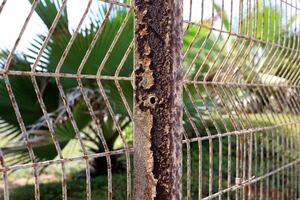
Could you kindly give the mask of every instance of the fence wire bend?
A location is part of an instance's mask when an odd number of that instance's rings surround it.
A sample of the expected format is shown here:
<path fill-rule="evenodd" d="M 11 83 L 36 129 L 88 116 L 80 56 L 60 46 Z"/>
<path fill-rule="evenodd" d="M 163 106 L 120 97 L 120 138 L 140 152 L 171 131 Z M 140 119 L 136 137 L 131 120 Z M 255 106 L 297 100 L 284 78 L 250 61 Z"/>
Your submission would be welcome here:
<path fill-rule="evenodd" d="M 149 19 L 145 26 L 138 24 L 162 2 L 158 0 L 148 1 L 82 0 L 85 6 L 75 27 L 71 27 L 68 11 L 70 5 L 78 2 L 63 0 L 29 0 L 30 6 L 14 44 L 8 49 L 0 46 L 0 187 L 0 198 L 6 200 L 12 199 L 15 189 L 12 185 L 15 173 L 28 170 L 34 186 L 34 196 L 36 200 L 43 199 L 42 187 L 45 181 L 43 177 L 49 167 L 54 166 L 59 171 L 57 181 L 61 186 L 60 199 L 66 200 L 71 195 L 69 166 L 80 165 L 85 181 L 85 199 L 92 200 L 97 189 L 93 187 L 93 176 L 100 176 L 106 180 L 102 199 L 140 199 L 142 174 L 137 174 L 139 166 L 144 165 L 149 179 L 153 180 L 148 198 L 162 198 L 166 191 L 176 188 L 173 199 L 296 199 L 300 197 L 300 139 L 300 86 L 300 50 L 300 0 L 197 0 L 169 1 L 164 4 L 169 21 L 161 21 L 171 26 L 153 26 L 154 19 Z M 141 112 L 169 111 L 172 123 L 162 131 L 155 131 L 148 123 L 152 123 L 159 127 L 164 120 L 156 118 L 146 119 L 139 115 L 135 106 L 147 101 Z M 38 34 L 25 52 L 20 45 L 37 15 L 41 18 L 47 31 Z M 168 131 L 167 147 L 174 145 L 167 158 L 155 139 Z M 170 86 L 169 95 L 174 106 L 161 106 L 165 100 L 156 96 L 157 90 Z M 159 82 L 167 63 L 171 66 L 173 88 L 168 82 Z M 170 57 L 156 58 L 150 49 L 173 44 L 163 52 Z M 0 5 L 0 18 L 4 17 L 11 0 L 1 0 Z M 157 169 L 161 166 L 171 170 L 164 189 L 160 185 L 166 174 Z M 123 176 L 122 195 L 118 194 L 118 176 Z M 134 143 L 146 132 L 150 131 L 141 144 Z M 70 155 L 65 152 L 75 144 L 77 151 Z M 176 144 L 177 131 L 181 134 L 180 145 Z M 154 97 L 154 103 L 148 102 L 145 96 Z M 139 65 L 150 67 L 141 72 Z M 152 66 L 153 59 L 159 60 L 158 65 Z M 174 31 L 180 34 L 166 37 Z M 151 44 L 144 43 L 144 38 L 148 38 Z M 182 44 L 181 53 L 175 50 Z M 174 18 L 182 14 L 181 20 Z M 181 153 L 174 153 L 177 147 Z M 166 158 L 158 160 L 162 154 Z M 166 34 L 160 30 L 171 31 Z M 182 116 L 179 121 L 175 116 Z"/>

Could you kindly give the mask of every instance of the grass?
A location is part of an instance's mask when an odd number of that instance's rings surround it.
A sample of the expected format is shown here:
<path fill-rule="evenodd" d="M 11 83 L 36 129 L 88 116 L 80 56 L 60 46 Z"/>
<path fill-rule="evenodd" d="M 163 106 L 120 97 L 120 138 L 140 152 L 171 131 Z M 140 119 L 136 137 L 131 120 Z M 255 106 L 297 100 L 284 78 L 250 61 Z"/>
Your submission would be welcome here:
<path fill-rule="evenodd" d="M 67 191 L 69 200 L 79 200 L 86 199 L 86 181 L 84 177 L 78 175 L 79 173 L 84 174 L 77 169 L 73 168 L 71 173 L 69 169 L 69 178 L 67 182 Z M 50 168 L 52 169 L 47 169 L 47 173 L 57 174 L 56 175 L 55 181 L 48 181 L 40 184 L 40 192 L 42 200 L 58 200 L 63 198 L 61 196 L 62 192 L 61 187 L 61 183 L 57 177 L 59 169 L 58 165 L 55 167 Z M 125 171 L 117 173 L 113 173 L 113 178 L 112 182 L 113 188 L 113 199 L 120 200 L 126 199 L 126 183 L 127 179 Z M 92 199 L 107 199 L 107 176 L 102 175 L 91 179 Z M 16 187 L 10 190 L 10 200 L 30 200 L 34 199 L 34 184 L 32 179 L 29 184 L 24 185 Z M 192 197 L 196 197 L 198 194 L 198 146 L 195 144 L 191 144 L 191 160 L 192 180 L 191 189 Z M 11 176 L 14 178 L 26 177 L 30 177 L 32 171 L 26 170 L 22 172 L 16 172 Z M 186 165 L 186 150 L 184 147 L 183 158 L 183 169 L 185 175 Z M 183 191 L 186 195 L 186 175 L 183 178 Z M 204 175 L 205 180 L 207 176 Z M 83 167 L 81 164 L 81 169 Z"/>
<path fill-rule="evenodd" d="M 219 169 L 219 165 L 222 161 L 222 174 L 223 178 L 222 185 L 223 189 L 227 188 L 228 166 L 228 137 L 224 137 L 222 140 L 222 160 L 220 161 L 219 154 L 219 140 L 215 138 L 212 142 L 213 150 L 213 156 L 209 158 L 209 142 L 205 140 L 201 142 L 202 152 L 202 188 L 203 196 L 208 196 L 209 178 L 209 159 L 213 160 L 212 181 L 213 185 L 213 193 L 218 192 Z M 199 147 L 197 142 L 193 143 L 191 143 L 190 158 L 191 182 L 190 186 L 187 184 L 187 180 L 186 176 L 187 172 L 187 154 L 186 145 L 184 145 L 183 154 L 183 173 L 184 175 L 182 180 L 183 186 L 183 193 L 186 197 L 188 186 L 191 188 L 191 199 L 198 199 L 199 183 Z M 85 165 L 75 165 L 70 163 L 71 170 L 68 171 L 69 177 L 67 181 L 68 199 L 73 200 L 79 200 L 86 199 L 86 182 L 85 178 L 78 178 L 79 171 L 83 169 Z M 272 130 L 265 132 L 258 132 L 256 133 L 259 151 L 261 146 L 264 148 L 267 141 L 276 141 L 278 137 L 282 139 L 292 138 L 295 137 L 295 140 L 298 140 L 299 129 L 299 125 L 290 125 L 288 126 L 278 127 L 274 133 Z M 57 178 L 53 181 L 45 182 L 40 185 L 41 199 L 44 200 L 52 200 L 61 199 L 61 182 Z M 113 199 L 126 199 L 126 171 L 117 173 L 113 173 Z M 92 199 L 107 199 L 107 176 L 101 176 L 91 179 Z M 10 200 L 30 200 L 34 199 L 34 185 L 32 182 L 29 184 L 17 187 L 10 190 Z M 277 159 L 277 155 L 286 157 L 286 159 L 293 160 L 299 156 L 294 154 L 296 149 L 286 149 L 280 144 L 272 143 L 275 153 L 275 157 L 270 156 L 270 167 L 272 160 Z M 258 127 L 270 126 L 274 124 L 281 124 L 280 120 L 283 115 L 277 115 L 276 119 L 269 120 L 264 119 L 268 116 L 259 116 L 249 115 L 249 120 Z M 236 140 L 236 136 L 232 135 L 231 138 L 232 159 L 231 166 L 231 182 L 233 185 L 235 176 Z M 258 169 L 255 175 L 258 176 L 263 175 L 266 171 L 260 172 L 260 153 L 256 162 Z M 59 168 L 55 167 L 50 170 L 50 173 L 58 175 L 60 170 Z M 18 178 L 21 176 L 16 173 L 13 178 Z M 280 191 L 276 185 L 272 190 Z M 291 173 L 290 175 L 286 174 L 286 179 L 290 179 Z M 264 166 L 267 164 L 264 160 Z M 277 135 L 274 139 L 274 135 Z M 226 122 L 229 123 L 228 119 Z"/>
<path fill-rule="evenodd" d="M 86 184 L 84 178 L 78 179 L 72 178 L 67 181 L 67 191 L 69 200 L 79 200 L 86 199 Z M 58 200 L 62 199 L 61 194 L 61 182 L 48 182 L 50 183 L 41 184 L 40 186 L 41 200 Z M 93 200 L 106 199 L 107 197 L 107 176 L 100 176 L 91 180 L 92 198 Z M 126 199 L 126 176 L 119 174 L 114 174 L 113 179 L 113 199 Z M 33 184 L 27 185 L 14 189 L 10 194 L 10 199 L 15 200 L 31 200 L 35 199 L 34 196 L 34 186 Z"/>
<path fill-rule="evenodd" d="M 198 145 L 195 143 L 191 145 L 191 186 L 190 184 L 191 192 L 191 199 L 198 199 L 199 177 L 199 156 Z M 85 178 L 76 178 L 76 174 L 75 171 L 67 181 L 67 191 L 69 200 L 79 200 L 86 199 L 86 182 Z M 58 179 L 57 181 L 49 182 L 40 184 L 41 200 L 58 200 L 62 199 L 61 194 L 61 183 Z M 113 199 L 118 200 L 126 199 L 126 171 L 121 173 L 113 173 L 113 179 L 112 183 L 113 187 Z M 100 176 L 91 179 L 92 200 L 107 199 L 107 176 Z M 34 200 L 34 184 L 32 183 L 27 185 L 16 187 L 10 191 L 10 200 Z M 203 156 L 202 179 L 202 193 L 203 197 L 208 195 L 209 179 L 209 156 Z M 218 149 L 215 145 L 214 149 L 213 164 L 213 193 L 218 192 L 218 180 L 219 179 L 218 168 L 219 164 Z M 186 149 L 184 149 L 183 156 L 183 195 L 187 196 L 187 180 L 186 176 L 187 164 Z M 223 180 L 222 185 L 223 189 L 227 188 L 227 166 L 227 152 L 224 148 L 223 161 L 222 163 L 223 167 Z M 232 166 L 232 183 L 234 182 L 235 164 L 235 159 L 233 155 Z M 207 144 L 203 143 L 203 155 L 207 155 L 208 151 Z M 290 175 L 286 174 L 286 178 L 289 179 Z M 281 190 L 277 188 L 276 192 Z M 232 197 L 234 197 L 234 193 L 232 192 Z"/>

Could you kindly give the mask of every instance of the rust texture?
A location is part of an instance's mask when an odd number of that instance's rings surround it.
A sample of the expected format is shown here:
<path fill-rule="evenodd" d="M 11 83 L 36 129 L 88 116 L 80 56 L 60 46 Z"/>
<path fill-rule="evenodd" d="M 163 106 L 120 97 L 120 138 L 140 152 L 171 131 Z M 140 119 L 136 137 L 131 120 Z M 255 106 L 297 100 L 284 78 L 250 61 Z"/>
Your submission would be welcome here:
<path fill-rule="evenodd" d="M 135 199 L 159 199 L 163 200 L 172 199 L 182 199 L 181 187 L 182 169 L 182 140 L 182 83 L 181 67 L 182 63 L 181 49 L 182 45 L 182 1 L 168 0 L 170 1 L 154 0 L 136 0 L 135 4 L 136 8 L 135 16 L 135 38 L 136 42 L 135 57 L 136 61 L 135 78 L 134 133 L 135 131 L 135 139 L 134 143 L 136 151 L 134 160 L 135 172 Z"/>

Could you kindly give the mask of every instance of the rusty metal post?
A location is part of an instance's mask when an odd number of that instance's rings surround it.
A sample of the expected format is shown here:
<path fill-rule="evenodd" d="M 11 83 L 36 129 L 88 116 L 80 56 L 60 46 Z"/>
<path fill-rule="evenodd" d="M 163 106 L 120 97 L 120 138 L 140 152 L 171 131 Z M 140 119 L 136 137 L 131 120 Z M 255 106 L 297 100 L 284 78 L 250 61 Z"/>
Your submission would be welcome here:
<path fill-rule="evenodd" d="M 134 194 L 136 200 L 143 200 L 158 199 L 162 200 L 175 199 L 182 199 L 182 188 L 181 184 L 182 174 L 182 83 L 181 69 L 182 61 L 181 51 L 182 43 L 182 0 L 136 0 L 135 5 L 135 39 L 136 43 L 135 52 L 136 67 L 135 72 L 135 94 L 134 117 L 134 140 L 135 152 L 134 156 L 135 189 Z"/>

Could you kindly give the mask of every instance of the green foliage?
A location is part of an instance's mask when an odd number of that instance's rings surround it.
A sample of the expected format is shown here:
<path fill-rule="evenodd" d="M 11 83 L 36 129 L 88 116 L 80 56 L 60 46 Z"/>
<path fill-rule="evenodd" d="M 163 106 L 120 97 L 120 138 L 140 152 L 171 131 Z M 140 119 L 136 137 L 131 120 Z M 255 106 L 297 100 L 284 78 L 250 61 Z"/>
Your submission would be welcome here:
<path fill-rule="evenodd" d="M 234 183 L 235 179 L 236 147 L 236 141 L 237 137 L 233 135 L 231 138 L 231 145 L 228 147 L 228 137 L 222 139 L 222 158 L 221 160 L 218 153 L 220 146 L 217 138 L 212 141 L 213 153 L 211 158 L 209 156 L 209 148 L 208 139 L 201 142 L 201 148 L 197 142 L 190 143 L 190 165 L 187 164 L 188 153 L 186 144 L 183 145 L 183 177 L 182 181 L 183 185 L 183 195 L 186 196 L 187 192 L 187 167 L 190 166 L 191 174 L 191 199 L 197 199 L 199 190 L 199 156 L 202 156 L 202 167 L 200 168 L 202 172 L 202 192 L 203 196 L 208 196 L 209 180 L 209 160 L 212 159 L 213 163 L 212 168 L 213 193 L 218 191 L 219 172 L 219 165 L 222 161 L 222 188 L 224 189 L 228 187 L 228 167 L 231 166 L 231 183 Z M 68 179 L 67 183 L 68 189 L 68 199 L 77 200 L 85 199 L 86 191 L 86 181 L 83 177 L 78 179 L 78 173 L 76 170 L 75 176 Z M 256 176 L 265 174 L 261 171 L 260 166 L 261 162 L 263 161 L 264 165 L 277 159 L 277 155 L 285 156 L 285 159 L 293 159 L 292 154 L 297 153 L 282 147 L 282 146 L 273 144 L 273 148 L 277 151 L 274 158 L 271 154 L 269 161 L 260 160 L 260 154 L 257 159 L 259 160 L 253 159 L 253 170 L 256 170 Z M 61 199 L 61 182 L 48 182 L 40 185 L 41 193 L 41 199 L 46 200 Z M 92 199 L 103 199 L 107 197 L 107 175 L 91 179 L 92 193 L 93 194 Z M 126 199 L 126 174 L 122 173 L 122 174 L 115 173 L 113 176 L 113 199 Z M 34 199 L 34 185 L 27 185 L 15 188 L 11 192 L 11 200 L 27 200 Z M 278 129 L 277 137 L 275 138 L 268 137 L 269 142 L 276 141 L 278 139 L 282 140 L 292 136 L 298 134 L 299 127 L 293 126 L 289 126 Z M 261 116 L 257 116 L 251 115 L 249 120 L 258 126 L 261 125 L 265 125 L 268 121 L 269 125 L 278 124 L 281 119 L 288 116 L 281 115 L 276 119 L 269 121 L 270 116 L 265 115 Z M 257 136 L 258 150 L 262 145 L 265 149 L 265 145 L 267 137 L 263 136 L 267 134 L 272 134 L 271 130 L 270 132 L 266 132 L 256 133 Z M 228 162 L 228 148 L 231 148 L 231 162 Z M 285 178 L 290 179 L 292 174 L 286 173 Z M 286 188 L 293 187 L 292 180 Z M 282 188 L 269 188 L 278 191 Z M 230 122 L 226 121 L 228 127 L 230 127 Z M 211 128 L 211 132 L 215 132 L 214 128 Z M 279 177 L 281 181 L 285 177 Z M 232 191 L 230 195 L 234 196 Z"/>
<path fill-rule="evenodd" d="M 252 14 L 249 18 L 244 19 L 243 24 L 244 25 L 243 30 L 243 34 L 247 34 L 245 33 L 248 32 L 248 35 L 266 41 L 273 41 L 278 40 L 279 36 L 280 20 L 280 15 L 279 11 L 278 11 L 273 8 L 265 7 L 264 9 L 260 9 L 257 15 Z M 254 22 L 256 22 L 255 26 Z"/>
<path fill-rule="evenodd" d="M 103 66 L 102 64 L 105 56 L 109 50 L 127 14 L 126 8 L 114 7 L 111 11 L 109 16 L 95 45 L 83 67 L 81 74 L 88 75 L 96 75 L 100 65 L 102 69 L 101 75 L 113 76 L 133 38 L 133 17 L 132 12 L 128 14 L 129 19 Z M 109 11 L 107 4 L 101 4 L 98 9 L 98 13 L 91 17 L 90 23 L 80 30 L 64 61 L 61 66 L 61 73 L 77 74 L 78 69 L 96 34 L 100 28 L 107 12 Z M 49 41 L 46 46 L 41 58 L 37 64 L 37 70 L 45 72 L 55 72 L 74 31 L 70 29 L 67 12 L 65 8 Z M 37 124 L 40 119 L 44 117 L 34 89 L 30 77 L 16 76 L 10 76 L 9 79 L 23 120 L 27 127 Z M 0 110 L 1 127 L 2 137 L 14 136 L 16 140 L 23 140 L 20 132 L 20 128 L 6 88 L 4 79 L 0 77 L 0 89 L 1 93 Z M 48 78 L 36 77 L 37 84 L 40 89 L 44 103 L 49 114 L 57 112 L 62 108 L 62 102 L 55 78 Z M 34 40 L 27 53 L 14 55 L 10 67 L 11 70 L 23 71 L 30 71 L 34 61 L 43 45 L 46 35 L 38 35 Z M 109 101 L 116 115 L 120 118 L 125 119 L 128 115 L 116 85 L 113 81 L 101 81 L 102 86 Z M 93 123 L 86 104 L 82 98 L 76 98 L 73 103 L 69 102 L 77 128 L 82 131 L 89 125 Z M 36 12 L 49 30 L 62 2 L 58 0 L 44 0 L 36 7 Z M 112 147 L 118 135 L 113 124 L 106 107 L 103 98 L 95 100 L 96 106 L 104 112 L 102 128 L 108 143 L 108 146 Z M 69 141 L 75 138 L 75 131 L 70 119 L 64 120 L 66 118 L 58 120 L 54 123 L 55 133 L 60 143 L 61 148 L 65 147 Z M 57 154 L 49 133 L 48 134 L 47 143 L 38 144 L 33 147 L 36 155 L 39 160 L 46 160 L 53 159 Z M 71 94 L 78 85 L 77 80 L 73 78 L 60 78 L 63 89 L 67 97 Z M 129 106 L 132 106 L 132 100 L 133 90 L 130 81 L 120 81 L 119 83 L 125 95 Z M 130 52 L 120 72 L 119 76 L 129 76 L 133 69 L 133 52 Z M 82 79 L 84 90 L 91 90 L 100 97 L 101 95 L 98 85 L 95 80 Z M 24 145 L 16 151 L 12 148 L 5 147 L 7 153 L 15 157 L 15 153 L 25 155 L 26 149 Z M 8 54 L 8 50 L 0 50 L 0 68 L 4 67 Z M 98 151 L 102 152 L 103 148 L 99 140 L 99 147 Z M 46 127 L 41 127 L 40 131 L 48 131 Z M 35 138 L 34 132 L 30 138 Z M 27 161 L 30 159 L 27 154 Z M 104 119 L 109 119 L 110 121 L 106 121 Z"/>
<path fill-rule="evenodd" d="M 198 75 L 198 80 L 212 81 L 222 63 L 226 60 L 234 41 L 233 37 L 226 38 L 211 31 L 213 19 L 208 19 L 202 22 L 202 26 L 190 25 L 185 32 L 183 42 L 183 51 L 185 55 L 184 70 L 190 80 Z M 113 9 L 91 53 L 83 67 L 81 74 L 88 75 L 96 75 L 101 65 L 101 75 L 114 76 L 117 68 L 133 38 L 133 14 L 129 13 L 129 19 L 125 27 L 105 63 L 102 63 L 114 40 L 127 14 L 127 10 L 118 7 Z M 213 101 L 208 97 L 212 95 L 212 90 L 207 86 L 196 89 L 190 86 L 186 86 L 194 97 L 199 92 L 205 97 L 196 99 L 194 104 L 190 101 L 186 92 L 184 94 L 184 102 L 199 133 L 205 135 L 208 129 L 212 134 L 234 131 L 233 121 L 226 115 L 217 115 Z M 65 60 L 62 64 L 60 73 L 77 74 L 83 59 L 104 19 L 109 8 L 103 4 L 92 18 L 90 24 L 80 30 Z M 279 36 L 280 12 L 274 8 L 265 6 L 263 10 L 260 3 L 258 14 L 251 13 L 243 19 L 241 33 L 265 41 L 273 42 L 279 40 L 282 34 Z M 74 31 L 70 28 L 66 9 L 64 9 L 62 16 L 38 64 L 37 69 L 46 72 L 55 72 Z M 43 115 L 41 108 L 35 94 L 30 77 L 10 76 L 10 82 L 23 119 L 26 126 L 34 125 Z M 100 138 L 89 126 L 94 125 L 85 102 L 83 98 L 79 98 L 70 106 L 77 126 L 83 136 L 84 140 L 89 144 L 89 150 L 93 152 L 102 152 L 103 148 Z M 1 95 L 0 108 L 0 129 L 4 137 L 13 136 L 21 141 L 20 129 L 6 88 L 4 79 L 0 77 L 0 91 Z M 277 83 L 288 83 L 281 70 L 283 66 L 279 64 L 278 69 L 268 73 L 257 73 L 254 64 L 248 59 L 238 66 L 229 66 L 234 73 L 242 73 L 237 77 L 240 82 L 255 81 L 263 84 L 267 82 L 272 84 L 269 79 Z M 114 82 L 109 80 L 100 80 L 101 84 L 115 113 L 123 131 L 127 134 L 132 131 L 132 125 L 118 90 Z M 62 103 L 55 78 L 46 78 L 36 77 L 38 86 L 42 91 L 42 97 L 49 114 L 58 110 Z M 46 35 L 38 35 L 32 43 L 27 54 L 15 54 L 9 69 L 21 71 L 30 71 L 33 60 L 37 57 L 45 39 Z M 102 117 L 98 116 L 101 122 L 100 127 L 110 148 L 121 145 L 115 144 L 118 139 L 118 132 L 106 108 L 104 100 L 101 98 L 94 101 L 103 113 Z M 49 30 L 57 13 L 61 0 L 45 0 L 38 4 L 36 12 Z M 76 134 L 70 120 L 66 119 L 55 123 L 55 132 L 62 148 L 66 146 L 70 140 L 74 139 Z M 34 152 L 40 160 L 53 159 L 57 154 L 48 132 L 47 144 L 34 146 Z M 130 108 L 133 104 L 133 89 L 129 81 L 119 81 Z M 73 78 L 60 78 L 64 92 L 68 95 L 78 86 L 77 80 Z M 133 70 L 133 52 L 131 51 L 120 72 L 119 76 L 130 76 Z M 219 5 L 214 4 L 217 18 L 222 15 L 224 30 L 230 30 L 230 21 Z M 92 89 L 97 95 L 101 96 L 97 82 L 94 80 L 82 79 L 85 89 Z M 235 89 L 240 98 L 258 93 L 257 91 Z M 185 114 L 184 121 L 186 130 L 194 137 L 194 128 Z M 0 67 L 4 66 L 9 52 L 3 49 L 0 53 Z M 12 156 L 19 155 L 24 159 L 24 154 L 28 151 L 24 148 L 17 151 L 6 149 Z M 267 118 L 260 120 L 264 123 L 260 125 L 256 115 L 252 125 L 256 127 L 270 123 Z M 287 32 L 296 18 L 292 17 L 284 26 L 283 32 Z M 246 55 L 247 48 L 240 50 L 239 55 Z M 231 54 L 236 54 L 241 44 L 238 44 Z M 234 119 L 239 126 L 244 122 L 240 119 Z M 258 47 L 268 52 L 268 48 L 263 45 Z M 294 62 L 291 66 L 291 70 L 298 69 Z M 231 65 L 231 61 L 227 59 L 226 66 Z M 203 121 L 199 117 L 197 111 L 203 116 Z M 257 22 L 255 32 L 253 20 Z M 218 149 L 218 143 L 214 143 L 214 147 Z M 249 58 L 254 56 L 251 50 Z M 215 122 L 209 116 L 210 111 Z M 41 131 L 47 131 L 44 126 Z M 278 61 L 287 61 L 283 58 Z M 254 117 L 249 114 L 249 118 Z"/>
<path fill-rule="evenodd" d="M 68 195 L 68 199 L 73 200 L 79 200 L 86 199 L 86 179 L 69 179 L 67 182 L 68 189 L 67 193 Z M 46 200 L 57 200 L 61 199 L 61 182 L 51 182 L 49 183 L 41 184 L 40 187 L 41 199 Z M 92 188 L 92 199 L 94 200 L 99 199 L 103 199 L 107 198 L 107 177 L 101 176 L 96 178 L 92 179 L 91 184 Z M 119 174 L 114 174 L 113 178 L 113 199 L 126 199 L 126 176 Z M 10 199 L 15 200 L 28 200 L 35 199 L 34 192 L 34 185 L 25 185 L 27 186 L 20 187 L 13 190 L 10 195 Z"/>

